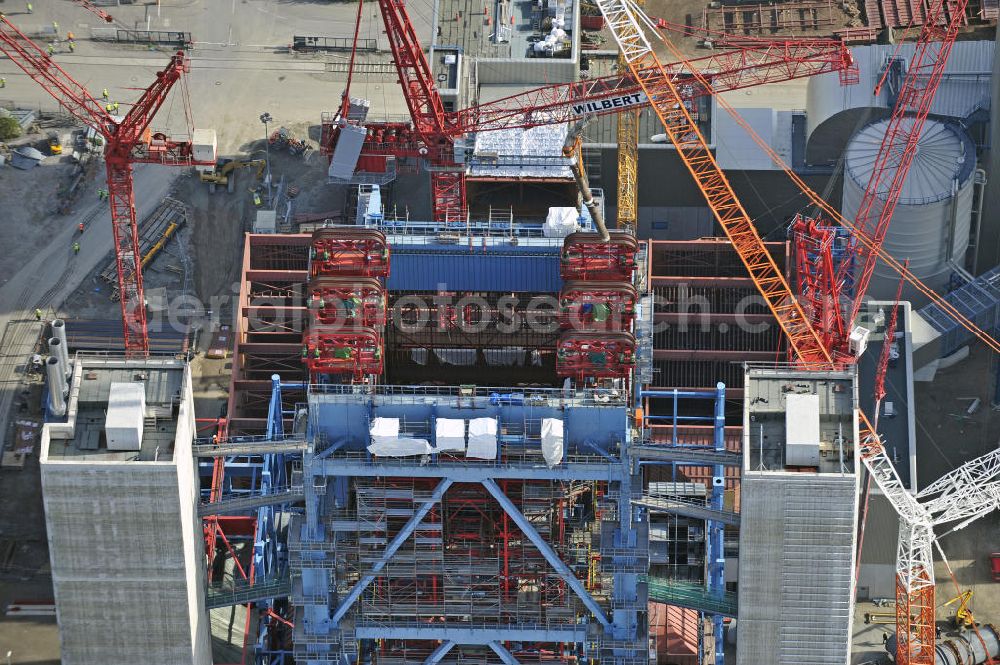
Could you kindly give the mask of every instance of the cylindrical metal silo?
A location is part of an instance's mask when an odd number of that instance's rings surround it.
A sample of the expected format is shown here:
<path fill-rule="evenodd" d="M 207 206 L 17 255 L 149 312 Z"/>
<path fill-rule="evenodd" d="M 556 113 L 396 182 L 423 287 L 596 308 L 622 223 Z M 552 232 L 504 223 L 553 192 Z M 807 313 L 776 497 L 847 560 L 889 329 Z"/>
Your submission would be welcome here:
<path fill-rule="evenodd" d="M 973 200 L 973 174 L 975 167 L 975 153 L 973 143 L 964 130 L 954 125 L 931 120 L 925 123 L 917 144 L 917 151 L 904 183 L 883 246 L 888 253 L 898 260 L 910 259 L 910 271 L 939 293 L 945 290 L 952 270 L 949 263 L 953 262 L 963 267 L 969 242 Z M 871 177 L 889 121 L 885 120 L 865 126 L 851 140 L 845 152 L 845 169 L 842 212 L 847 219 L 854 221 Z M 898 274 L 880 262 L 876 266 L 868 294 L 875 298 L 888 299 L 894 297 L 899 279 Z M 890 171 L 885 179 L 868 225 L 872 232 L 894 172 Z M 904 297 L 920 307 L 927 299 L 911 288 L 904 288 Z"/>

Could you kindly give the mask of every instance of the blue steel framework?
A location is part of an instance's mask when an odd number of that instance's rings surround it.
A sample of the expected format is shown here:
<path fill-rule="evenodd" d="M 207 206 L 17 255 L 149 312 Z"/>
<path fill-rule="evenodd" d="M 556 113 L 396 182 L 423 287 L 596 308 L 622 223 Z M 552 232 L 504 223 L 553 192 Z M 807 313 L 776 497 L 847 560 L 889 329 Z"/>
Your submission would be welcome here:
<path fill-rule="evenodd" d="M 538 650 L 621 664 L 647 662 L 645 622 L 646 596 L 638 577 L 646 568 L 644 515 L 627 507 L 636 479 L 630 472 L 627 401 L 611 392 L 534 389 L 527 394 L 480 388 L 469 394 L 456 389 L 426 389 L 388 386 L 359 390 L 351 386 L 324 385 L 310 387 L 310 439 L 328 442 L 304 454 L 302 482 L 306 500 L 305 517 L 292 521 L 289 538 L 293 574 L 301 575 L 302 589 L 295 621 L 295 656 L 299 662 L 330 662 L 374 653 L 374 640 L 418 640 L 437 645 L 424 662 L 437 662 L 456 646 L 486 646 L 505 663 L 514 663 Z M 446 589 L 441 598 L 422 601 L 439 620 L 404 620 L 407 609 L 388 608 L 379 620 L 371 616 L 380 609 L 377 586 L 402 579 L 419 586 L 421 572 L 408 575 L 391 569 L 404 546 L 423 557 L 417 540 L 435 542 L 433 532 L 450 527 L 441 523 L 442 503 L 449 490 L 481 486 L 542 556 L 549 569 L 546 577 L 559 580 L 579 599 L 565 604 L 570 612 L 506 610 L 499 585 L 480 587 L 478 601 L 497 593 L 497 614 L 455 616 L 453 608 L 464 603 Z M 601 566 L 612 586 L 597 593 L 564 560 L 559 547 L 540 532 L 549 526 L 539 526 L 503 488 L 510 482 L 554 483 L 596 481 L 603 485 L 611 508 L 599 531 Z M 409 428 L 408 436 L 429 436 L 436 418 L 497 418 L 499 425 L 497 459 L 488 461 L 432 455 L 419 461 L 389 458 L 373 459 L 367 451 L 369 422 L 376 417 L 397 417 Z M 361 512 L 337 509 L 351 505 L 351 493 L 360 494 L 369 487 L 363 479 L 426 479 L 431 482 L 414 492 L 408 518 L 396 531 L 367 524 Z M 550 466 L 540 460 L 539 432 L 532 424 L 548 417 L 562 418 L 566 429 L 564 461 Z M 378 534 L 386 546 L 355 574 L 345 570 L 343 557 L 357 556 L 351 539 L 361 523 L 361 533 Z"/>
<path fill-rule="evenodd" d="M 284 544 L 279 536 L 279 518 L 283 508 L 270 504 L 257 508 L 249 565 L 242 571 L 246 573 L 246 580 L 233 579 L 232 589 L 240 591 L 253 586 L 262 586 L 288 576 L 287 555 Z M 285 453 L 269 453 L 261 455 L 238 455 L 225 458 L 221 501 L 235 498 L 257 496 L 280 492 L 289 486 Z M 267 616 L 283 599 L 266 598 L 253 601 L 260 616 L 254 650 L 256 664 L 282 665 L 290 651 L 272 647 L 273 636 L 267 634 L 270 623 Z M 281 383 L 275 374 L 272 378 L 272 394 L 267 422 L 266 440 L 275 441 L 284 438 Z M 210 505 L 213 463 L 210 459 L 199 464 L 203 505 Z M 238 443 L 243 439 L 250 441 L 254 437 L 234 437 L 226 443 Z M 206 444 L 211 440 L 203 439 L 197 443 Z"/>
<path fill-rule="evenodd" d="M 705 463 L 692 453 L 710 451 L 720 454 L 725 454 L 725 384 L 718 383 L 715 391 L 690 391 L 654 389 L 641 389 L 637 391 L 637 406 L 641 406 L 648 399 L 670 399 L 673 414 L 665 416 L 655 416 L 645 415 L 643 419 L 643 439 L 645 439 L 646 426 L 651 420 L 668 421 L 670 429 L 670 443 L 658 443 L 654 447 L 677 455 L 670 461 L 653 459 L 639 451 L 640 464 L 670 464 L 676 469 L 678 463 L 694 466 Z M 706 594 L 708 598 L 719 598 L 725 596 L 724 567 L 724 522 L 709 519 L 706 524 L 708 554 L 705 579 Z M 683 425 L 710 421 L 713 429 L 713 446 L 694 446 L 683 443 L 678 431 Z M 710 508 L 722 512 L 725 487 L 725 466 L 721 464 L 705 464 L 712 467 L 712 482 Z M 711 417 L 680 415 L 680 400 L 712 401 L 713 406 Z M 712 614 L 715 649 L 715 665 L 724 665 L 723 614 Z M 660 600 L 653 593 L 651 600 Z"/>
<path fill-rule="evenodd" d="M 552 643 L 551 653 L 622 665 L 646 661 L 647 527 L 644 509 L 629 502 L 641 493 L 639 465 L 661 463 L 655 456 L 648 458 L 640 450 L 671 451 L 671 464 L 706 465 L 713 469 L 712 509 L 722 510 L 724 466 L 698 456 L 699 452 L 724 457 L 724 386 L 714 391 L 636 391 L 632 401 L 612 392 L 590 391 L 483 389 L 469 395 L 461 388 L 386 387 L 284 384 L 274 375 L 267 421 L 267 438 L 283 438 L 283 420 L 293 419 L 304 404 L 283 412 L 281 389 L 307 395 L 309 448 L 290 475 L 286 475 L 292 455 L 270 454 L 227 458 L 226 496 L 271 493 L 291 485 L 305 496 L 305 512 L 294 511 L 287 531 L 287 551 L 281 544 L 275 505 L 259 509 L 251 574 L 260 583 L 292 574 L 291 601 L 295 607 L 293 652 L 298 662 L 364 662 L 377 646 L 395 640 L 419 640 L 434 645 L 423 662 L 437 663 L 462 644 L 486 648 L 504 663 L 541 661 L 539 643 Z M 403 555 L 410 556 L 417 541 L 430 542 L 443 522 L 442 501 L 472 488 L 498 505 L 504 522 L 503 537 L 510 538 L 515 525 L 548 569 L 540 584 L 561 583 L 563 606 L 570 614 L 523 621 L 516 616 L 448 618 L 425 622 L 370 619 L 365 612 L 378 606 L 386 582 Z M 412 434 L 431 438 L 435 418 L 497 417 L 501 424 L 497 461 L 474 460 L 432 455 L 422 461 L 374 459 L 366 452 L 369 421 L 378 416 L 400 417 Z M 516 483 L 550 485 L 586 482 L 600 488 L 601 530 L 595 536 L 597 558 L 586 560 L 583 576 L 577 561 L 566 562 L 566 548 L 549 541 L 534 515 L 527 515 L 528 497 L 517 494 Z M 380 546 L 352 571 L 336 566 L 346 553 L 356 557 L 359 551 L 343 518 L 353 493 L 403 478 L 415 488 L 405 523 L 396 520 L 391 531 L 383 526 Z M 674 399 L 673 431 L 699 418 L 678 415 L 677 399 L 714 401 L 713 447 L 684 446 L 675 434 L 671 443 L 650 445 L 646 416 L 642 424 L 643 440 L 632 441 L 632 409 L 648 397 Z M 724 594 L 722 522 L 708 521 L 709 553 L 705 594 L 684 606 L 707 611 Z M 538 459 L 538 423 L 541 417 L 562 417 L 566 427 L 566 457 L 551 467 Z M 268 637 L 272 622 L 261 621 L 255 661 L 279 664 L 291 653 Z M 721 660 L 722 614 L 714 617 L 718 664 Z M 263 615 L 282 604 L 266 600 L 256 602 Z M 485 238 L 482 247 L 470 245 L 468 251 L 487 258 Z M 415 239 L 415 245 L 433 246 L 435 242 Z M 290 264 L 292 280 L 298 264 Z"/>

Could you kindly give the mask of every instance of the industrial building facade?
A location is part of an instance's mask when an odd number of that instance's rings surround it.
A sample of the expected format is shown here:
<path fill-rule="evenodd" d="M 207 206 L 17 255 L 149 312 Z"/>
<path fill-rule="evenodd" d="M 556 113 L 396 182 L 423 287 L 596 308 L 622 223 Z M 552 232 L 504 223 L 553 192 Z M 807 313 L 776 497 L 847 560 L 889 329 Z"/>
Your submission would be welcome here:
<path fill-rule="evenodd" d="M 119 360 L 78 355 L 74 363 L 66 422 L 45 424 L 42 435 L 41 474 L 53 583 L 60 631 L 61 660 L 68 665 L 124 664 L 141 662 L 209 665 L 212 661 L 205 597 L 204 540 L 198 510 L 197 476 L 191 450 L 195 429 L 189 365 L 177 359 Z M 116 450 L 106 428 L 116 426 L 109 401 L 116 387 L 139 388 L 145 404 L 134 403 L 140 438 Z"/>

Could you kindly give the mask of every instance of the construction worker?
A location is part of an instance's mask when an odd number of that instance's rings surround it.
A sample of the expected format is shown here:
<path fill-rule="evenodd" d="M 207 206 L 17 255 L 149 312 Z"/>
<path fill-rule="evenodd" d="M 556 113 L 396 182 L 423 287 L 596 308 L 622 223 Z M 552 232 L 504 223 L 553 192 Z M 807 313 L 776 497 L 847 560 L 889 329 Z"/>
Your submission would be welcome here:
<path fill-rule="evenodd" d="M 0 77 L 0 88 L 5 88 L 6 84 L 6 79 L 2 77 Z"/>
<path fill-rule="evenodd" d="M 109 93 L 107 89 L 108 88 L 103 88 L 102 92 L 102 96 L 105 101 L 109 101 Z"/>
<path fill-rule="evenodd" d="M 53 21 L 52 24 L 54 32 L 58 37 L 59 31 L 59 26 L 57 22 Z"/>
<path fill-rule="evenodd" d="M 85 227 L 84 223 L 80 222 L 77 227 L 80 234 L 83 234 Z"/>
<path fill-rule="evenodd" d="M 26 10 L 29 14 L 33 13 L 33 6 L 31 2 L 27 2 L 26 5 Z"/>
<path fill-rule="evenodd" d="M 54 55 L 55 50 L 54 45 L 50 43 L 50 44 L 47 45 L 47 52 L 50 57 Z"/>
<path fill-rule="evenodd" d="M 34 314 L 37 321 L 40 321 L 42 316 L 42 310 L 38 308 L 34 309 Z"/>
<path fill-rule="evenodd" d="M 262 202 L 260 196 L 257 192 L 253 192 L 253 197 L 254 205 L 258 207 L 262 205 Z"/>
<path fill-rule="evenodd" d="M 107 104 L 105 108 L 108 113 L 113 113 L 114 109 L 114 108 L 113 104 L 109 104 L 111 103 Z"/>
<path fill-rule="evenodd" d="M 75 42 L 71 40 L 71 41 L 68 42 L 68 46 L 69 50 L 71 53 L 75 52 Z"/>
<path fill-rule="evenodd" d="M 67 40 L 69 41 L 73 41 L 74 39 L 74 34 L 70 31 L 68 31 L 67 34 Z"/>
<path fill-rule="evenodd" d="M 118 102 L 114 102 L 112 106 L 115 113 L 117 113 L 119 110 L 119 106 L 120 106 Z"/>
<path fill-rule="evenodd" d="M 72 246 L 73 251 L 74 255 L 78 255 L 80 250 L 80 246 L 79 242 L 74 242 Z"/>

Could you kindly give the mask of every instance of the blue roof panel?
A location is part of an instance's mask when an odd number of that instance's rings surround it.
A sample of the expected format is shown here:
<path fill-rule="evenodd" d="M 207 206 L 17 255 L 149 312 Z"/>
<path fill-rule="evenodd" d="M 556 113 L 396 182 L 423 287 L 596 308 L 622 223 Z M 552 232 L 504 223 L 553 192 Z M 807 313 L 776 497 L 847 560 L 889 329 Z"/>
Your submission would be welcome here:
<path fill-rule="evenodd" d="M 528 292 L 558 292 L 563 284 L 560 275 L 559 247 L 514 247 L 503 249 L 436 246 L 424 246 L 418 249 L 394 245 L 392 249 L 391 268 L 387 287 L 393 291 L 458 291 L 523 293 Z"/>

